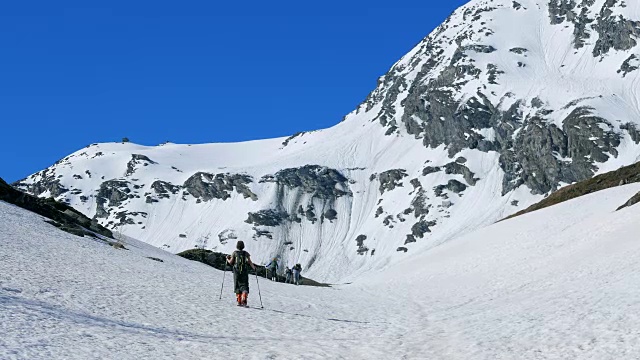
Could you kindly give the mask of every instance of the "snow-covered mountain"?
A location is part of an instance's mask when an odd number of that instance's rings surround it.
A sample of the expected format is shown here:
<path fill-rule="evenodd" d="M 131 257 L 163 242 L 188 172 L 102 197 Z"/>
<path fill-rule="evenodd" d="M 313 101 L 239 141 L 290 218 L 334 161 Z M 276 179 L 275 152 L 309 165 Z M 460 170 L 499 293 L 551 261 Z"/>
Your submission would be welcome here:
<path fill-rule="evenodd" d="M 301 262 L 308 276 L 325 281 L 346 280 L 373 269 L 379 269 L 491 223 L 530 205 L 557 188 L 640 160 L 640 45 L 640 3 L 620 0 L 474 0 L 458 10 L 391 68 L 364 102 L 332 128 L 276 139 L 233 144 L 178 145 L 169 143 L 153 147 L 124 143 L 94 144 L 15 184 L 19 188 L 42 197 L 53 196 L 66 202 L 110 228 L 175 253 L 196 246 L 229 252 L 237 239 L 252 239 L 251 248 L 258 263 L 278 255 L 287 263 Z"/>

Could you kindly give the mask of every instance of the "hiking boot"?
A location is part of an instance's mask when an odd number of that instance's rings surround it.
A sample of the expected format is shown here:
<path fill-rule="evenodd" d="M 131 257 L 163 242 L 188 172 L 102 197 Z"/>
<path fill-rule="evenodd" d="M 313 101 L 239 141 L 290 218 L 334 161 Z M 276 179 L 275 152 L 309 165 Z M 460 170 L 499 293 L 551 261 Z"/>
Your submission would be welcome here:
<path fill-rule="evenodd" d="M 237 304 L 238 306 L 242 306 L 243 305 L 242 294 L 238 294 L 236 295 L 237 297 Z"/>

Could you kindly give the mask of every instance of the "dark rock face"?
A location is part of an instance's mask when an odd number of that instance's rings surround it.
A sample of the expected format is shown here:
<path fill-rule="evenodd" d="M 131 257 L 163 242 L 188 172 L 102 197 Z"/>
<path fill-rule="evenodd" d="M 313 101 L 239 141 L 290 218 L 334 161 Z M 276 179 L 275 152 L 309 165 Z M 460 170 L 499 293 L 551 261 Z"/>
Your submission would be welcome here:
<path fill-rule="evenodd" d="M 429 221 L 421 220 L 412 226 L 411 230 L 413 236 L 419 238 L 423 238 L 425 233 L 429 233 L 431 232 L 430 227 L 432 227 L 436 225 L 436 221 Z"/>
<path fill-rule="evenodd" d="M 131 160 L 129 161 L 127 165 L 127 169 L 124 176 L 127 177 L 133 175 L 136 171 L 139 165 L 146 166 L 157 163 L 153 161 L 146 156 L 138 154 L 132 154 Z"/>
<path fill-rule="evenodd" d="M 111 231 L 103 227 L 94 220 L 88 218 L 68 205 L 57 202 L 51 198 L 45 199 L 24 193 L 15 189 L 10 186 L 0 178 L 0 200 L 10 203 L 43 216 L 51 220 L 49 223 L 62 230 L 78 236 L 91 236 L 95 237 L 96 233 L 108 238 L 113 238 Z"/>
<path fill-rule="evenodd" d="M 452 179 L 445 185 L 439 185 L 434 188 L 434 193 L 438 196 L 442 196 L 445 189 L 447 189 L 455 193 L 460 193 L 466 190 L 467 186 L 460 182 L 454 179 Z"/>
<path fill-rule="evenodd" d="M 358 247 L 357 252 L 359 255 L 363 255 L 368 252 L 369 249 L 364 245 L 364 241 L 368 238 L 366 237 L 368 236 L 360 234 L 362 235 L 358 235 L 355 241 L 356 241 Z"/>
<path fill-rule="evenodd" d="M 392 169 L 394 170 L 389 170 L 379 174 L 378 178 L 380 182 L 379 190 L 382 195 L 386 191 L 391 191 L 398 187 L 403 187 L 402 180 L 403 178 L 408 176 L 405 169 Z"/>
<path fill-rule="evenodd" d="M 284 223 L 289 217 L 287 213 L 279 211 L 272 209 L 266 210 L 261 210 L 257 212 L 248 214 L 248 219 L 244 222 L 258 226 L 262 226 L 275 227 L 280 225 Z"/>
<path fill-rule="evenodd" d="M 96 218 L 106 218 L 109 214 L 109 210 L 105 208 L 105 205 L 110 208 L 114 208 L 120 206 L 128 199 L 135 197 L 129 187 L 129 182 L 127 181 L 114 179 L 102 183 L 96 195 Z"/>
<path fill-rule="evenodd" d="M 474 173 L 470 171 L 470 169 L 460 163 L 456 162 L 452 162 L 447 164 L 444 166 L 446 174 L 456 174 L 463 175 L 464 179 L 469 185 L 474 186 L 479 179 L 474 178 Z"/>
<path fill-rule="evenodd" d="M 226 244 L 229 240 L 235 240 L 238 238 L 235 232 L 231 229 L 226 229 L 221 232 L 218 235 L 219 242 L 222 244 Z"/>
<path fill-rule="evenodd" d="M 266 176 L 261 179 L 261 182 L 273 182 L 290 189 L 299 189 L 306 193 L 313 194 L 313 198 L 324 199 L 335 199 L 344 196 L 350 196 L 351 192 L 348 185 L 348 179 L 336 170 L 317 165 L 308 165 L 298 168 L 292 168 L 280 170 L 273 176 Z"/>
<path fill-rule="evenodd" d="M 624 78 L 628 74 L 639 69 L 640 67 L 640 58 L 634 54 L 631 55 L 631 56 L 624 61 L 620 68 L 617 72 L 622 73 Z"/>
<path fill-rule="evenodd" d="M 185 181 L 183 187 L 189 194 L 202 201 L 210 201 L 214 199 L 226 200 L 232 195 L 230 194 L 234 189 L 237 193 L 241 194 L 246 198 L 250 198 L 256 202 L 257 196 L 251 191 L 247 185 L 253 182 L 252 176 L 241 174 L 214 174 L 198 172 Z"/>
<path fill-rule="evenodd" d="M 623 130 L 627 130 L 632 139 L 636 144 L 640 144 L 640 131 L 634 123 L 629 123 L 622 125 L 619 127 Z"/>
<path fill-rule="evenodd" d="M 40 180 L 31 184 L 27 184 L 26 179 L 17 182 L 12 185 L 17 188 L 28 193 L 36 196 L 40 196 L 48 191 L 50 196 L 55 198 L 69 191 L 70 190 L 62 186 L 53 169 L 49 168 L 31 176 L 40 176 Z"/>
<path fill-rule="evenodd" d="M 414 215 L 417 218 L 421 217 L 421 216 L 429 214 L 429 208 L 426 204 L 427 197 L 425 192 L 423 189 L 419 189 L 411 203 L 413 209 Z"/>
<path fill-rule="evenodd" d="M 180 187 L 164 181 L 157 180 L 152 183 L 151 187 L 156 194 L 158 198 L 170 198 L 170 194 L 176 194 L 180 191 Z"/>
<path fill-rule="evenodd" d="M 415 237 L 413 235 L 409 234 L 410 235 L 406 235 L 406 240 L 405 238 L 404 245 L 406 245 L 411 243 L 415 243 L 416 241 Z"/>
<path fill-rule="evenodd" d="M 635 195 L 624 204 L 617 209 L 616 211 L 622 210 L 622 209 L 633 206 L 639 203 L 640 203 L 640 193 L 638 193 Z"/>
<path fill-rule="evenodd" d="M 396 250 L 396 251 L 401 252 L 401 251 L 405 253 L 409 250 L 405 247 L 398 247 Z"/>
<path fill-rule="evenodd" d="M 640 37 L 640 22 L 628 20 L 620 16 L 614 16 L 611 8 L 620 0 L 607 0 L 600 13 L 597 17 L 597 21 L 593 29 L 598 32 L 599 37 L 596 43 L 592 54 L 597 57 L 607 54 L 612 49 L 623 51 L 631 49 L 637 45 L 636 38 Z"/>
<path fill-rule="evenodd" d="M 424 176 L 441 171 L 441 169 L 440 167 L 436 167 L 428 166 L 423 169 L 422 174 Z"/>
<path fill-rule="evenodd" d="M 324 218 L 330 221 L 335 220 L 337 219 L 337 215 L 338 215 L 337 211 L 333 209 L 328 209 L 324 214 Z"/>

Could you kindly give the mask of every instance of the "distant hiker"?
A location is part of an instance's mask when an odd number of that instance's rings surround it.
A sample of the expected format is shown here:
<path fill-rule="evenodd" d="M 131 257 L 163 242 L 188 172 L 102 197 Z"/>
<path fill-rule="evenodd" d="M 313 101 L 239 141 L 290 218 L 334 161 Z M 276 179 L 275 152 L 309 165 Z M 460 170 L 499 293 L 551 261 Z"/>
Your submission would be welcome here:
<path fill-rule="evenodd" d="M 285 283 L 292 283 L 292 269 L 288 267 L 287 266 L 285 272 L 286 280 L 285 278 Z"/>
<path fill-rule="evenodd" d="M 299 263 L 295 265 L 292 270 L 293 276 L 293 280 L 296 285 L 299 285 L 300 283 L 300 275 L 302 268 L 300 264 Z"/>
<path fill-rule="evenodd" d="M 273 258 L 273 259 L 270 263 L 266 265 L 266 268 L 269 269 L 270 274 L 269 278 L 274 281 L 277 281 L 277 273 L 278 265 L 277 258 Z"/>
<path fill-rule="evenodd" d="M 247 306 L 247 301 L 249 290 L 249 265 L 255 272 L 256 268 L 250 258 L 250 254 L 244 250 L 245 245 L 243 241 L 238 241 L 236 246 L 237 250 L 230 255 L 227 256 L 227 261 L 229 265 L 233 266 L 234 280 L 234 291 L 236 295 L 238 306 Z"/>

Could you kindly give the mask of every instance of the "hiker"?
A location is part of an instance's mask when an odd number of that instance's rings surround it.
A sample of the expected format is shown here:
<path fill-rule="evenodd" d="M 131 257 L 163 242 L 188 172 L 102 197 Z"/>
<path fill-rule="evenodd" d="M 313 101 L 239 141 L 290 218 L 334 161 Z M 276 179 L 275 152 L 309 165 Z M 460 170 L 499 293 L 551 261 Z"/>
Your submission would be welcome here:
<path fill-rule="evenodd" d="M 292 272 L 291 268 L 287 267 L 286 266 L 285 274 L 286 278 L 285 279 L 285 283 L 292 283 Z"/>
<path fill-rule="evenodd" d="M 277 258 L 273 258 L 273 259 L 270 263 L 266 265 L 266 268 L 269 269 L 270 275 L 270 279 L 273 281 L 277 281 L 277 273 L 278 265 Z"/>
<path fill-rule="evenodd" d="M 247 301 L 249 290 L 249 265 L 255 272 L 256 268 L 250 258 L 250 254 L 244 250 L 245 245 L 243 241 L 238 241 L 236 246 L 237 250 L 230 255 L 227 256 L 227 263 L 233 267 L 234 281 L 234 293 L 235 291 L 238 306 L 247 306 Z"/>
<path fill-rule="evenodd" d="M 300 275 L 302 268 L 300 264 L 299 263 L 295 265 L 292 270 L 293 274 L 293 282 L 297 285 L 301 284 L 300 283 Z"/>

